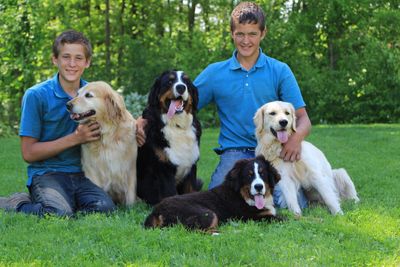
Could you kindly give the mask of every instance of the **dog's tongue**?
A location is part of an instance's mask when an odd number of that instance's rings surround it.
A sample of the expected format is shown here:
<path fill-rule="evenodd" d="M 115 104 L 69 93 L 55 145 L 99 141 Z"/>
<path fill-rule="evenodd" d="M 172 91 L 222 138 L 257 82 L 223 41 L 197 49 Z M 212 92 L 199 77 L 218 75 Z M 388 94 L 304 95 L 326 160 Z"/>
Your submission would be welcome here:
<path fill-rule="evenodd" d="M 182 104 L 182 100 L 171 100 L 167 114 L 167 117 L 170 119 L 174 116 L 175 112 L 180 109 Z"/>
<path fill-rule="evenodd" d="M 277 131 L 277 137 L 280 143 L 286 143 L 288 140 L 288 135 L 286 130 L 281 130 L 283 131 Z"/>
<path fill-rule="evenodd" d="M 75 113 L 71 113 L 70 116 L 70 117 L 72 120 L 76 120 L 80 117 L 79 114 Z"/>
<path fill-rule="evenodd" d="M 255 204 L 256 208 L 261 209 L 263 209 L 265 205 L 265 200 L 263 196 L 261 195 L 256 195 L 254 196 Z"/>

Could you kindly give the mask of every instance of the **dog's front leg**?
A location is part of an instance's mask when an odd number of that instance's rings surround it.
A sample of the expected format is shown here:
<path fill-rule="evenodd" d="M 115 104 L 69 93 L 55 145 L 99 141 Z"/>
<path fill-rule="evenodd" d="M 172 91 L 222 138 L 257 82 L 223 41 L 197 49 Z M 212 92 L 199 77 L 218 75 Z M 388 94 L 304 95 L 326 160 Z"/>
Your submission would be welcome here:
<path fill-rule="evenodd" d="M 278 183 L 281 189 L 283 196 L 284 197 L 289 210 L 293 212 L 296 216 L 301 216 L 301 209 L 298 202 L 297 193 L 297 189 L 295 184 L 292 179 L 285 174 L 281 174 L 281 179 Z"/>

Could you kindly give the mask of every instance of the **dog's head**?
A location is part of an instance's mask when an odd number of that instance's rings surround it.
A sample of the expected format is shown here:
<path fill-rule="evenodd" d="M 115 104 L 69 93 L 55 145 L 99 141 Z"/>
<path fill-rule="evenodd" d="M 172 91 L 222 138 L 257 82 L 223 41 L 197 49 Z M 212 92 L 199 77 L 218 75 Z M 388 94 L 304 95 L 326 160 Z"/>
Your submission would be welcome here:
<path fill-rule="evenodd" d="M 78 95 L 67 103 L 67 108 L 71 115 L 71 119 L 83 123 L 90 120 L 96 120 L 100 122 L 117 123 L 122 119 L 124 115 L 123 110 L 125 110 L 125 105 L 122 96 L 112 89 L 111 86 L 104 82 L 99 81 L 89 83 L 78 91 Z"/>
<path fill-rule="evenodd" d="M 224 183 L 240 193 L 246 203 L 250 206 L 254 206 L 259 209 L 269 209 L 275 216 L 275 210 L 273 206 L 273 201 L 272 196 L 275 185 L 280 180 L 280 176 L 277 171 L 269 162 L 265 160 L 263 156 L 259 156 L 252 159 L 243 159 L 236 162 L 234 166 L 229 172 L 225 178 L 225 182 Z"/>
<path fill-rule="evenodd" d="M 289 137 L 292 133 L 296 131 L 296 123 L 295 110 L 292 104 L 287 102 L 278 101 L 274 101 L 266 104 L 259 108 L 256 113 L 254 117 L 254 121 L 256 128 L 256 136 L 258 141 L 263 138 L 269 137 L 277 140 L 281 143 L 286 143 Z"/>
<path fill-rule="evenodd" d="M 161 74 L 154 83 L 149 94 L 148 101 L 149 106 L 157 109 L 163 114 L 167 114 L 167 118 L 172 118 L 175 114 L 179 114 L 183 112 L 190 113 L 195 113 L 197 109 L 198 97 L 197 88 L 192 83 L 188 76 L 182 71 L 168 70 Z"/>

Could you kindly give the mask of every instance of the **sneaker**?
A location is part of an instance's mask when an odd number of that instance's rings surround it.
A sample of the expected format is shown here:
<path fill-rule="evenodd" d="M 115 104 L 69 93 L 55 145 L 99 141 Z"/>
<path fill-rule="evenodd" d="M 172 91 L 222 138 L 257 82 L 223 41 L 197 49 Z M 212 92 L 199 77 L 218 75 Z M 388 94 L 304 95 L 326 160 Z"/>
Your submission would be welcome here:
<path fill-rule="evenodd" d="M 21 205 L 26 203 L 30 203 L 31 201 L 30 195 L 27 193 L 14 193 L 14 194 L 8 197 L 0 197 L 0 209 L 4 209 L 7 211 L 17 211 L 17 210 Z"/>

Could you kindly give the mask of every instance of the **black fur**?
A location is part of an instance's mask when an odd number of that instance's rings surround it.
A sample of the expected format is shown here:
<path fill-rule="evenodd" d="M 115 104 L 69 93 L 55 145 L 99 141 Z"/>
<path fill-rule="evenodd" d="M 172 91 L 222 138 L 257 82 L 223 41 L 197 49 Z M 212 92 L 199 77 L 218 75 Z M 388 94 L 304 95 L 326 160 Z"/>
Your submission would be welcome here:
<path fill-rule="evenodd" d="M 181 194 L 198 191 L 202 188 L 202 181 L 197 178 L 196 162 L 198 158 L 194 160 L 189 173 L 178 182 L 174 181 L 178 166 L 172 163 L 163 151 L 171 146 L 162 131 L 166 125 L 162 119 L 163 114 L 167 114 L 169 102 L 161 103 L 162 96 L 170 91 L 177 77 L 177 71 L 164 71 L 155 81 L 150 91 L 148 99 L 148 104 L 143 112 L 142 117 L 147 120 L 147 124 L 145 128 L 146 138 L 146 143 L 138 149 L 137 172 L 137 189 L 139 198 L 152 205 L 159 203 L 164 198 L 178 194 Z M 182 81 L 186 84 L 190 99 L 185 105 L 185 111 L 193 116 L 192 126 L 195 130 L 196 142 L 198 148 L 201 134 L 201 127 L 196 115 L 197 111 L 198 97 L 197 89 L 186 75 L 182 75 Z M 192 151 L 187 151 L 184 153 L 192 153 Z"/>
<path fill-rule="evenodd" d="M 223 184 L 209 191 L 180 195 L 167 198 L 157 205 L 146 219 L 144 224 L 145 228 L 170 226 L 179 223 L 190 229 L 210 230 L 214 230 L 218 224 L 225 222 L 229 219 L 254 220 L 280 220 L 282 219 L 272 214 L 265 208 L 260 210 L 253 206 L 248 205 L 241 194 L 241 190 L 252 183 L 255 178 L 254 171 L 254 163 L 257 162 L 259 166 L 259 173 L 267 188 L 267 194 L 272 195 L 276 183 L 279 181 L 280 177 L 275 168 L 261 156 L 254 159 L 246 159 L 238 161 L 233 168 L 227 175 Z"/>

